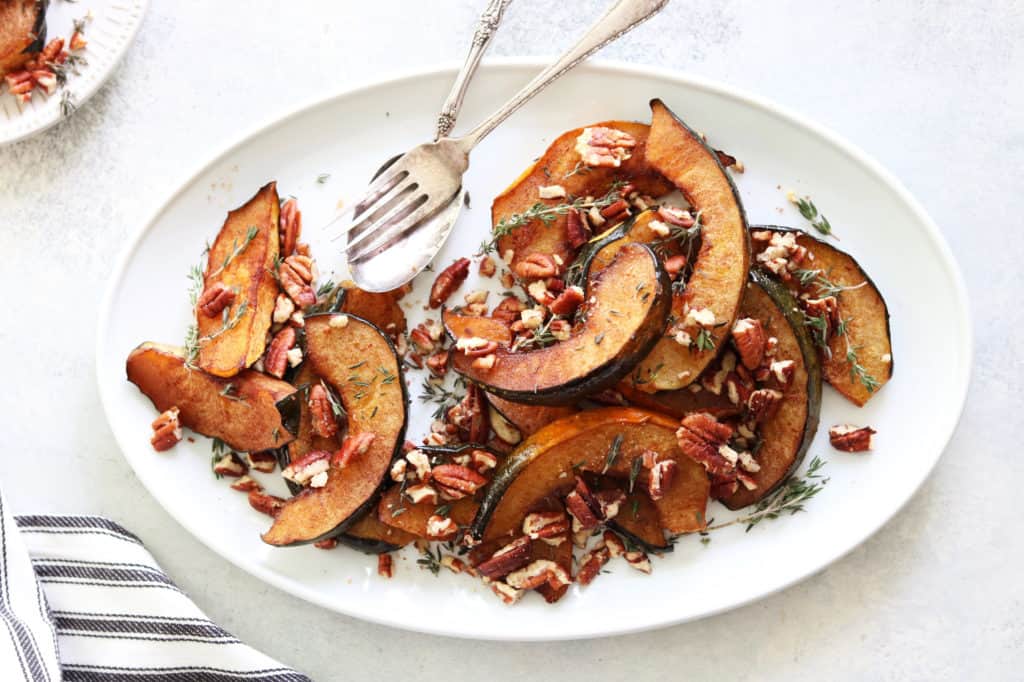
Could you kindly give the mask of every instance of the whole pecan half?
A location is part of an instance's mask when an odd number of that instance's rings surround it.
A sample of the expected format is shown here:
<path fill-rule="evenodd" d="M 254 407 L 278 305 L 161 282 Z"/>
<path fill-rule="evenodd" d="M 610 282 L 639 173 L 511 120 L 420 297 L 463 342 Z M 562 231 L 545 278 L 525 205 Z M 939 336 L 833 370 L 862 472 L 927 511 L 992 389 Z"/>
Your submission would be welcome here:
<path fill-rule="evenodd" d="M 550 303 L 549 308 L 552 313 L 556 315 L 567 316 L 574 314 L 579 306 L 585 299 L 583 289 L 577 286 L 570 286 L 560 293 L 555 300 Z"/>
<path fill-rule="evenodd" d="M 516 539 L 494 552 L 490 558 L 478 564 L 475 568 L 480 575 L 491 580 L 498 579 L 523 566 L 529 562 L 531 540 L 527 537 L 523 536 Z"/>
<path fill-rule="evenodd" d="M 225 308 L 231 305 L 236 300 L 236 295 L 234 291 L 221 282 L 217 282 L 205 289 L 197 301 L 197 307 L 205 316 L 213 318 L 219 316 Z"/>
<path fill-rule="evenodd" d="M 566 533 L 569 529 L 569 519 L 563 511 L 549 511 L 545 512 L 531 512 L 523 519 L 522 532 L 531 539 L 552 538 Z"/>
<path fill-rule="evenodd" d="M 541 253 L 532 253 L 514 266 L 514 270 L 519 277 L 526 280 L 533 280 L 544 279 L 555 276 L 558 272 L 558 267 L 553 258 L 549 255 Z"/>
<path fill-rule="evenodd" d="M 248 494 L 248 500 L 251 507 L 256 510 L 272 517 L 277 515 L 287 502 L 282 498 L 264 493 L 259 490 L 251 490 Z"/>
<path fill-rule="evenodd" d="M 280 253 L 286 257 L 293 254 L 301 234 L 301 213 L 298 209 L 297 200 L 290 197 L 280 208 L 279 227 Z"/>
<path fill-rule="evenodd" d="M 441 306 L 467 278 L 471 261 L 467 258 L 460 258 L 439 273 L 434 282 L 429 295 L 429 307 L 436 308 Z"/>
<path fill-rule="evenodd" d="M 285 327 L 275 335 L 269 346 L 264 359 L 264 368 L 267 373 L 278 378 L 282 378 L 289 364 L 288 353 L 296 344 L 297 335 L 294 327 Z"/>
<path fill-rule="evenodd" d="M 877 432 L 870 427 L 860 427 L 850 424 L 841 424 L 830 427 L 829 432 L 829 437 L 831 445 L 838 450 L 848 452 L 863 452 L 872 449 L 872 437 Z"/>
<path fill-rule="evenodd" d="M 278 275 L 281 286 L 299 308 L 305 308 L 316 303 L 316 293 L 311 284 L 313 277 L 311 267 L 306 262 L 310 258 L 296 254 L 285 259 L 278 268 Z"/>
<path fill-rule="evenodd" d="M 487 483 L 487 479 L 469 467 L 456 464 L 441 464 L 433 468 L 431 474 L 431 480 L 441 493 L 451 499 L 458 499 L 472 495 Z"/>
<path fill-rule="evenodd" d="M 314 434 L 324 438 L 332 438 L 338 433 L 338 427 L 332 401 L 326 388 L 319 383 L 314 385 L 310 388 L 308 402 L 311 418 L 311 426 Z"/>
<path fill-rule="evenodd" d="M 767 341 L 767 337 L 761 320 L 747 317 L 737 320 L 734 324 L 731 331 L 732 339 L 740 358 L 742 365 L 750 370 L 756 369 L 763 362 Z"/>
<path fill-rule="evenodd" d="M 735 463 L 722 454 L 722 448 L 729 448 L 725 445 L 732 434 L 732 427 L 718 423 L 714 417 L 706 413 L 694 413 L 686 416 L 676 434 L 679 445 L 683 453 L 695 461 L 703 465 L 712 476 L 735 477 Z"/>
<path fill-rule="evenodd" d="M 774 416 L 784 396 L 780 391 L 769 389 L 758 389 L 750 394 L 746 402 L 747 411 L 752 418 L 758 422 L 762 422 Z"/>
<path fill-rule="evenodd" d="M 376 438 L 376 433 L 365 431 L 354 435 L 350 435 L 345 438 L 340 448 L 332 457 L 331 462 L 332 466 L 343 468 L 347 466 L 353 459 L 365 453 Z"/>

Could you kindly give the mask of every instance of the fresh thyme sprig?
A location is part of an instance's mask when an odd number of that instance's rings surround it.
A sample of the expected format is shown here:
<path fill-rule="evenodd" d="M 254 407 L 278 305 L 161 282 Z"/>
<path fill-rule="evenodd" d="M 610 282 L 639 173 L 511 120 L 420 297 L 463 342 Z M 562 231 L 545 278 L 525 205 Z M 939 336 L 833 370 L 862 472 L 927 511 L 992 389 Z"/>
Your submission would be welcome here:
<path fill-rule="evenodd" d="M 201 261 L 200 263 L 191 267 L 187 276 L 190 281 L 188 293 L 191 308 L 193 312 L 193 320 L 187 329 L 184 344 L 185 348 L 186 364 L 192 368 L 198 355 L 199 349 L 199 342 L 198 325 L 195 319 L 195 308 L 204 287 L 203 266 Z"/>
<path fill-rule="evenodd" d="M 550 329 L 551 323 L 555 320 L 555 316 L 551 316 L 532 332 L 532 336 L 521 336 L 516 339 L 511 348 L 511 352 L 516 352 L 528 348 L 542 348 L 551 345 L 557 341 L 556 337 Z"/>
<path fill-rule="evenodd" d="M 709 329 L 705 328 L 701 328 L 698 333 L 695 339 L 694 344 L 698 351 L 702 351 L 713 350 L 716 346 L 713 335 Z"/>
<path fill-rule="evenodd" d="M 628 483 L 628 492 L 632 494 L 642 466 L 642 457 L 635 457 L 630 468 Z"/>
<path fill-rule="evenodd" d="M 570 170 L 563 175 L 562 180 L 567 179 L 575 175 L 582 175 L 591 172 L 592 168 L 584 164 L 582 160 L 581 160 Z"/>
<path fill-rule="evenodd" d="M 870 394 L 882 385 L 859 361 L 857 350 L 850 341 L 848 329 L 850 321 L 838 314 L 835 334 L 843 338 L 846 351 L 845 357 L 850 367 L 851 380 L 860 382 Z M 841 286 L 829 279 L 821 270 L 801 269 L 794 272 L 803 287 L 815 286 L 815 296 L 819 298 L 829 296 L 839 297 L 842 292 L 857 289 L 866 285 L 867 280 L 853 286 Z M 831 358 L 832 351 L 828 343 L 828 322 L 824 315 L 812 316 L 804 312 L 804 321 L 811 333 L 813 342 Z"/>
<path fill-rule="evenodd" d="M 494 227 L 490 240 L 485 240 L 481 245 L 476 255 L 480 256 L 493 252 L 496 248 L 496 243 L 500 238 L 509 234 L 515 229 L 525 225 L 534 220 L 541 220 L 546 227 L 553 223 L 558 216 L 565 215 L 571 210 L 581 210 L 593 208 L 603 208 L 610 205 L 621 198 L 618 191 L 624 183 L 619 181 L 613 183 L 606 194 L 600 198 L 587 201 L 583 198 L 576 198 L 571 201 L 548 206 L 542 202 L 537 202 L 525 211 L 512 214 L 501 219 Z"/>
<path fill-rule="evenodd" d="M 59 104 L 61 117 L 63 118 L 67 118 L 71 116 L 77 108 L 77 101 L 71 90 L 63 90 Z"/>
<path fill-rule="evenodd" d="M 221 479 L 222 475 L 216 472 L 215 467 L 219 460 L 224 456 L 226 449 L 226 444 L 219 438 L 214 437 L 212 440 L 211 449 L 211 469 L 217 479 Z"/>
<path fill-rule="evenodd" d="M 235 309 L 234 313 L 229 316 L 229 309 L 225 308 L 222 318 L 222 327 L 212 333 L 198 338 L 197 343 L 197 347 L 205 342 L 210 341 L 231 330 L 238 324 L 246 312 L 248 305 L 247 301 L 242 301 Z"/>
<path fill-rule="evenodd" d="M 623 440 L 623 436 L 619 434 L 614 438 L 606 455 L 604 465 L 600 474 L 606 474 L 609 469 L 613 466 L 620 453 Z"/>
<path fill-rule="evenodd" d="M 788 193 L 788 200 L 796 206 L 803 217 L 820 233 L 827 236 L 835 236 L 829 221 L 823 214 L 821 214 L 809 196 L 799 197 L 792 192 Z"/>
<path fill-rule="evenodd" d="M 253 225 L 248 228 L 246 235 L 242 244 L 238 244 L 238 239 L 233 240 L 232 249 L 224 259 L 219 267 L 209 274 L 209 278 L 215 277 L 224 271 L 233 259 L 242 253 L 246 248 L 257 236 L 259 231 L 257 226 Z"/>
<path fill-rule="evenodd" d="M 465 396 L 457 391 L 462 378 L 456 379 L 456 387 L 451 391 L 441 383 L 436 383 L 428 379 L 423 381 L 421 386 L 423 390 L 419 396 L 420 401 L 424 403 L 436 403 L 438 406 L 432 414 L 433 419 L 440 419 L 452 407 L 460 402 Z"/>
<path fill-rule="evenodd" d="M 801 476 L 793 476 L 780 488 L 757 504 L 754 511 L 726 522 L 707 527 L 702 534 L 734 525 L 745 524 L 747 532 L 762 521 L 776 519 L 785 514 L 793 515 L 804 510 L 806 504 L 825 487 L 829 479 L 822 476 L 821 471 L 826 462 L 815 456 L 810 463 L 806 472 Z"/>
<path fill-rule="evenodd" d="M 421 558 L 416 561 L 417 565 L 424 569 L 428 570 L 436 576 L 440 574 L 441 562 L 442 555 L 440 547 L 437 547 L 437 553 L 435 557 L 428 545 L 423 551 Z"/>

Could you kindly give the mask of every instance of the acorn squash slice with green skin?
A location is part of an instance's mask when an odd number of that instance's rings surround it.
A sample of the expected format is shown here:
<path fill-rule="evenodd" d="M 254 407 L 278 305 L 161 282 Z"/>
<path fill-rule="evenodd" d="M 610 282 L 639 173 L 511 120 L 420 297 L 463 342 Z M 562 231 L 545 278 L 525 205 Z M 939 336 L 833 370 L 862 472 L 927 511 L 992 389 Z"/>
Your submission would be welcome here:
<path fill-rule="evenodd" d="M 703 529 L 710 485 L 703 467 L 685 456 L 679 449 L 675 434 L 679 422 L 657 413 L 633 408 L 602 408 L 584 412 L 553 422 L 522 443 L 495 472 L 470 529 L 473 538 L 485 542 L 519 534 L 524 516 L 542 499 L 549 496 L 560 498 L 572 488 L 575 474 L 582 472 L 593 472 L 627 480 L 634 460 L 641 457 L 646 450 L 654 450 L 661 459 L 674 459 L 679 467 L 674 480 L 661 499 L 655 502 L 662 528 L 674 534 Z"/>
<path fill-rule="evenodd" d="M 492 412 L 491 423 L 496 435 L 504 441 L 512 445 L 516 445 L 524 438 L 529 437 L 548 424 L 558 419 L 574 414 L 578 409 L 573 406 L 555 406 L 531 405 L 513 402 L 495 395 L 488 394 L 487 399 Z M 502 423 L 502 419 L 514 432 L 514 439 L 510 440 L 497 431 L 506 427 Z M 498 418 L 496 421 L 494 413 L 497 413 Z"/>
<path fill-rule="evenodd" d="M 678 118 L 658 99 L 651 101 L 652 121 L 646 149 L 647 161 L 678 188 L 690 203 L 692 212 L 699 213 L 701 246 L 692 264 L 692 271 L 682 294 L 674 297 L 672 309 L 674 318 L 682 320 L 687 306 L 692 309 L 708 309 L 714 313 L 716 325 L 708 330 L 713 349 L 699 350 L 694 343 L 684 347 L 667 334 L 640 364 L 635 374 L 644 380 L 636 388 L 648 392 L 680 389 L 693 382 L 715 358 L 728 340 L 730 331 L 739 309 L 750 263 L 750 248 L 745 213 L 736 187 L 721 164 L 715 151 L 704 143 L 699 135 Z"/>
<path fill-rule="evenodd" d="M 631 182 L 641 194 L 659 197 L 671 191 L 673 186 L 650 166 L 645 155 L 649 126 L 642 123 L 619 121 L 605 121 L 587 127 L 609 127 L 626 132 L 637 140 L 631 156 L 617 168 L 607 167 L 595 168 L 580 166 L 580 155 L 574 148 L 583 128 L 568 131 L 554 140 L 542 156 L 538 159 L 493 201 L 491 213 L 494 228 L 514 214 L 526 212 L 537 204 L 552 206 L 565 203 L 571 199 L 539 199 L 539 187 L 559 184 L 571 197 L 604 196 L 615 182 Z M 573 262 L 575 251 L 568 238 L 565 215 L 555 215 L 549 223 L 535 219 L 499 238 L 496 247 L 499 255 L 512 251 L 511 269 L 532 254 L 558 255 L 565 263 Z"/>
<path fill-rule="evenodd" d="M 830 282 L 844 288 L 837 296 L 840 316 L 846 324 L 846 338 L 835 334 L 828 341 L 829 352 L 819 347 L 824 380 L 851 402 L 861 407 L 876 394 L 892 378 L 893 362 L 889 314 L 884 298 L 870 277 L 852 256 L 830 244 L 802 231 L 787 227 L 758 225 L 750 227 L 752 233 L 764 230 L 795 233 L 798 244 L 806 248 L 815 257 L 801 265 L 806 270 L 818 270 Z M 803 294 L 816 298 L 823 292 L 813 280 L 802 286 L 797 277 L 787 284 L 797 298 Z M 857 361 L 865 370 L 867 377 L 863 379 L 851 373 L 851 365 L 847 358 L 847 337 L 851 348 L 856 349 Z"/>
<path fill-rule="evenodd" d="M 639 362 L 662 335 L 671 300 L 668 278 L 657 257 L 645 244 L 630 244 L 622 248 L 608 267 L 588 279 L 586 299 L 569 338 L 543 348 L 516 351 L 506 346 L 499 346 L 494 354 L 495 362 L 489 370 L 473 367 L 473 358 L 457 350 L 453 354 L 452 365 L 455 370 L 487 391 L 512 401 L 532 404 L 565 405 L 615 384 Z"/>
<path fill-rule="evenodd" d="M 387 477 L 392 460 L 401 452 L 407 423 L 407 394 L 400 360 L 389 337 L 367 321 L 348 314 L 315 314 L 305 319 L 305 357 L 313 372 L 329 384 L 340 398 L 347 417 L 348 437 L 370 432 L 376 436 L 365 452 L 356 457 L 344 468 L 331 467 L 326 485 L 320 488 L 307 488 L 284 505 L 263 538 L 269 544 L 282 546 L 314 542 L 343 533 L 376 504 Z"/>
<path fill-rule="evenodd" d="M 281 450 L 283 455 L 279 459 L 282 470 L 291 462 L 315 450 L 334 452 L 340 447 L 345 435 L 343 428 L 339 428 L 338 434 L 332 438 L 325 438 L 313 432 L 311 414 L 308 405 L 308 392 L 310 387 L 321 380 L 312 370 L 308 363 L 303 363 L 292 378 L 297 391 L 278 404 L 283 423 L 296 433 L 295 439 Z M 377 520 L 375 510 L 371 509 L 337 538 L 339 543 L 368 554 L 378 554 L 396 550 L 412 541 L 415 537 L 384 525 Z M 304 487 L 289 481 L 285 481 L 293 494 L 300 494 Z"/>
<path fill-rule="evenodd" d="M 741 485 L 736 492 L 720 500 L 727 508 L 736 509 L 758 502 L 778 488 L 801 464 L 817 430 L 822 396 L 822 376 L 818 353 L 808 333 L 795 299 L 786 287 L 771 277 L 755 269 L 750 274 L 751 284 L 747 287 L 740 315 L 762 321 L 766 334 L 779 340 L 773 360 L 794 360 L 795 366 L 794 375 L 775 414 L 760 424 L 757 432 L 760 445 L 755 455 L 761 470 L 750 475 L 758 486 L 751 491 Z"/>
<path fill-rule="evenodd" d="M 279 448 L 289 443 L 295 437 L 282 421 L 276 406 L 278 402 L 295 394 L 292 384 L 252 370 L 244 370 L 228 380 L 207 374 L 186 364 L 183 348 L 147 342 L 140 345 L 129 354 L 126 363 L 127 378 L 149 398 L 159 412 L 178 407 L 180 424 L 200 434 L 221 439 L 232 449 L 244 452 L 254 452 Z"/>
<path fill-rule="evenodd" d="M 0 77 L 20 70 L 45 47 L 47 33 L 46 13 L 48 8 L 48 0 L 2 0 L 0 4 Z"/>
<path fill-rule="evenodd" d="M 274 273 L 279 253 L 279 199 L 274 181 L 264 186 L 244 205 L 230 212 L 224 224 L 210 248 L 204 275 L 204 291 L 217 284 L 222 284 L 235 292 L 235 300 L 219 314 L 211 317 L 197 309 L 195 313 L 198 332 L 198 356 L 196 362 L 200 369 L 216 376 L 231 377 L 256 362 L 263 354 L 279 289 Z"/>

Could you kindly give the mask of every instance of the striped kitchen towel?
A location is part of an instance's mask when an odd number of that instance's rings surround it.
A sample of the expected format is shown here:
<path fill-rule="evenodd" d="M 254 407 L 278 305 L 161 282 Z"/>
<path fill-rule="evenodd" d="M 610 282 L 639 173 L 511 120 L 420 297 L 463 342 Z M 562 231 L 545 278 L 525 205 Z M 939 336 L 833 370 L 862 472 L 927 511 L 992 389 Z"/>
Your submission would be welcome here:
<path fill-rule="evenodd" d="M 60 681 L 76 682 L 141 680 L 157 682 L 245 680 L 283 682 L 308 682 L 309 678 L 248 647 L 206 617 L 164 572 L 136 536 L 110 520 L 94 516 L 11 516 L 0 493 L 0 680 Z"/>

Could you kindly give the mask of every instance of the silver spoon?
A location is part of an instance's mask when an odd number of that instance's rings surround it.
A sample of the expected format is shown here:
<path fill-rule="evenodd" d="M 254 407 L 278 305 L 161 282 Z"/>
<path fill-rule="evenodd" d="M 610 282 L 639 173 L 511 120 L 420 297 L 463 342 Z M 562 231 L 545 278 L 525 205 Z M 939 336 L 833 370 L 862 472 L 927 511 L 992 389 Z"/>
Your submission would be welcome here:
<path fill-rule="evenodd" d="M 397 288 L 409 281 L 429 263 L 450 234 L 462 204 L 462 177 L 468 167 L 470 151 L 497 126 L 539 92 L 593 53 L 624 34 L 660 10 L 669 0 L 618 0 L 586 33 L 578 43 L 531 81 L 501 108 L 460 138 L 441 137 L 433 142 L 418 146 L 400 156 L 371 182 L 366 194 L 354 207 L 352 216 L 341 232 L 349 236 L 346 252 L 352 277 L 360 287 L 372 291 L 385 291 Z"/>

